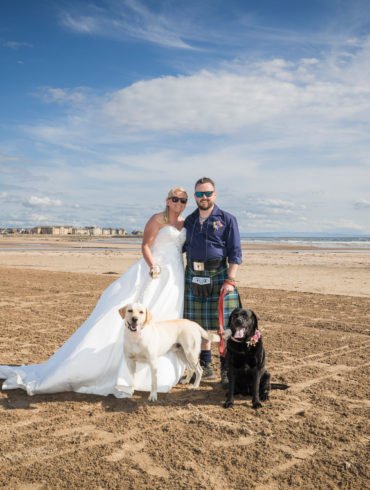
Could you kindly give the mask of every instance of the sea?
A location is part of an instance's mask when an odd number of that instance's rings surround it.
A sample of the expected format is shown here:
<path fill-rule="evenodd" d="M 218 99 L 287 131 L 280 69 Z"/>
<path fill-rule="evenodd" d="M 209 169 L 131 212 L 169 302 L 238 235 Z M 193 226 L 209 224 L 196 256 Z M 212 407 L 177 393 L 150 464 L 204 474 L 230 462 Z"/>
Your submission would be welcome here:
<path fill-rule="evenodd" d="M 370 236 L 334 236 L 327 235 L 323 236 L 311 235 L 302 235 L 298 236 L 284 235 L 265 236 L 258 234 L 254 235 L 250 234 L 241 233 L 242 242 L 246 243 L 271 244 L 281 244 L 301 246 L 310 246 L 319 248 L 342 249 L 366 249 L 370 250 Z"/>
<path fill-rule="evenodd" d="M 361 249 L 370 250 L 370 236 L 316 236 L 308 235 L 296 236 L 284 235 L 264 236 L 260 234 L 241 233 L 241 240 L 243 244 L 253 243 L 258 244 L 263 244 L 267 245 L 272 244 L 276 244 L 298 246 L 309 246 L 322 249 L 333 249 L 351 250 Z M 124 238 L 102 238 L 93 240 L 100 243 L 116 243 L 137 244 L 141 243 L 142 238 L 136 237 L 128 237 Z"/>

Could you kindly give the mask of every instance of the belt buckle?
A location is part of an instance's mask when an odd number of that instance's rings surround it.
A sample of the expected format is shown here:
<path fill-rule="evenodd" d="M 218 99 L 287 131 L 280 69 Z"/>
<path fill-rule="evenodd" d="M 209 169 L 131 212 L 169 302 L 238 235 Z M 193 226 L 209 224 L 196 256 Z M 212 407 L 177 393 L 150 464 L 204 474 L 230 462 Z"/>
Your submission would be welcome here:
<path fill-rule="evenodd" d="M 204 262 L 193 262 L 193 267 L 195 271 L 200 272 L 204 271 L 205 267 L 204 266 Z"/>

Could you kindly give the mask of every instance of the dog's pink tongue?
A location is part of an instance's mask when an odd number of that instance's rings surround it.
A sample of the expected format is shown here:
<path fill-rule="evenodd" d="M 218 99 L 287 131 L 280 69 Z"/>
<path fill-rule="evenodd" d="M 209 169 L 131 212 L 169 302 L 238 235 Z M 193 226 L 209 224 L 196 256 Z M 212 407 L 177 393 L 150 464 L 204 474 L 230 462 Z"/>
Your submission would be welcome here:
<path fill-rule="evenodd" d="M 243 328 L 239 329 L 237 329 L 235 333 L 234 338 L 243 338 L 245 334 L 245 329 Z"/>

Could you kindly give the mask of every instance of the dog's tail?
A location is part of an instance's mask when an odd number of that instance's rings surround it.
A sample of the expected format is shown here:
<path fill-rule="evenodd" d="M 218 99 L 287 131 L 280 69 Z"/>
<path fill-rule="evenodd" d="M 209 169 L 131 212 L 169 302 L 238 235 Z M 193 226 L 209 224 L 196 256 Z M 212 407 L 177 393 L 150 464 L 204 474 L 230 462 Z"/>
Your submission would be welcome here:
<path fill-rule="evenodd" d="M 215 333 L 208 332 L 199 325 L 198 325 L 201 335 L 202 339 L 217 343 L 221 342 L 220 341 L 220 336 L 217 334 L 213 334 Z"/>
<path fill-rule="evenodd" d="M 270 383 L 270 388 L 273 389 L 281 390 L 285 390 L 289 388 L 289 385 L 282 383 Z"/>

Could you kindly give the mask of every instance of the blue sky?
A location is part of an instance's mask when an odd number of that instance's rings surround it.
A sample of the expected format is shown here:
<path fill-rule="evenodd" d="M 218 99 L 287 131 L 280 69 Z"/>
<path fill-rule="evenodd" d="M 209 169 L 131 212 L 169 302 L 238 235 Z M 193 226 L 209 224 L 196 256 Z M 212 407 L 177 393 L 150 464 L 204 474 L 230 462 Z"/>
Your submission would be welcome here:
<path fill-rule="evenodd" d="M 203 0 L 101 0 L 97 1 L 59 0 L 0 0 L 0 227 L 56 224 L 121 226 L 129 229 L 141 227 L 152 213 L 162 209 L 167 190 L 174 185 L 184 186 L 192 194 L 194 181 L 205 174 L 217 182 L 219 205 L 237 216 L 242 232 L 283 232 L 370 233 L 370 10 L 368 0 L 255 0 Z M 187 210 L 194 209 L 192 196 Z"/>

